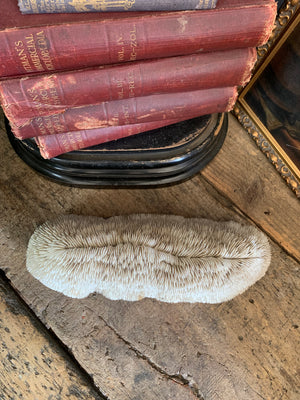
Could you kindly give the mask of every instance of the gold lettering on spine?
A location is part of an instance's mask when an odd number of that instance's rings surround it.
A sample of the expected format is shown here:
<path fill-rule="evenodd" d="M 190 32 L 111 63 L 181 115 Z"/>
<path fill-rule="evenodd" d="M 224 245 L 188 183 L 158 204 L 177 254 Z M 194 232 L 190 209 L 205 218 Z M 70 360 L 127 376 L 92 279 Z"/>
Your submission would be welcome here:
<path fill-rule="evenodd" d="M 124 124 L 127 125 L 131 124 L 130 123 L 130 118 L 129 107 L 125 105 L 122 108 L 123 116 L 124 120 Z"/>
<path fill-rule="evenodd" d="M 116 41 L 118 60 L 119 62 L 124 61 L 135 61 L 137 58 L 137 34 L 136 25 L 133 25 L 133 26 L 126 34 L 125 40 L 124 38 L 122 34 L 121 34 L 117 37 Z"/>
<path fill-rule="evenodd" d="M 30 10 L 34 13 L 39 13 L 39 10 L 37 5 L 37 1 L 35 0 L 30 0 L 29 3 L 31 4 L 24 4 L 24 8 L 25 7 L 29 9 L 32 9 Z"/>
<path fill-rule="evenodd" d="M 124 97 L 124 89 L 123 84 L 125 83 L 121 80 L 117 80 L 116 87 L 117 85 L 118 93 L 118 99 L 123 99 Z"/>
<path fill-rule="evenodd" d="M 50 55 L 49 52 L 48 43 L 46 39 L 44 31 L 41 31 L 36 34 L 37 41 L 37 45 L 40 51 L 41 58 L 47 71 L 48 70 L 51 71 L 55 69 Z"/>
<path fill-rule="evenodd" d="M 117 39 L 118 53 L 118 61 L 123 61 L 125 56 L 124 41 L 122 35 Z"/>
<path fill-rule="evenodd" d="M 54 12 L 58 9 L 61 13 L 62 12 L 66 11 L 65 0 L 30 0 L 25 2 L 24 0 L 23 1 L 23 8 L 34 13 L 38 14 L 41 12 L 46 13 L 50 13 Z"/>
<path fill-rule="evenodd" d="M 48 46 L 48 42 L 43 31 L 38 32 L 28 33 L 26 37 L 19 41 L 15 42 L 15 50 L 21 63 L 23 67 L 26 72 L 32 72 L 51 71 L 55 69 L 53 62 L 50 55 Z"/>
<path fill-rule="evenodd" d="M 212 2 L 212 0 L 200 0 L 197 7 L 195 8 L 198 9 L 207 9 L 211 8 Z"/>
<path fill-rule="evenodd" d="M 61 133 L 65 132 L 65 128 L 63 124 L 60 119 L 60 115 L 59 114 L 57 115 L 53 115 L 52 118 L 52 125 L 56 131 L 52 133 Z"/>
<path fill-rule="evenodd" d="M 137 53 L 136 48 L 137 50 L 137 43 L 136 26 L 135 24 L 133 28 L 130 32 L 130 44 L 131 48 L 130 61 L 133 61 L 137 59 Z"/>
<path fill-rule="evenodd" d="M 68 133 L 66 134 L 61 135 L 60 139 L 61 141 L 61 146 L 60 146 L 63 152 L 67 152 L 73 149 L 70 148 L 69 141 Z"/>
<path fill-rule="evenodd" d="M 59 96 L 55 82 L 55 76 L 51 76 L 46 78 L 42 78 L 35 84 L 31 87 L 26 89 L 27 94 L 31 100 L 31 105 L 36 111 L 36 115 L 42 115 L 46 105 L 61 105 L 61 101 Z"/>
<path fill-rule="evenodd" d="M 27 49 L 28 52 L 33 65 L 34 65 L 36 71 L 43 71 L 44 69 L 41 63 L 41 61 L 37 52 L 37 51 L 33 34 L 31 34 L 25 37 L 26 41 Z"/>
<path fill-rule="evenodd" d="M 31 66 L 27 55 L 25 51 L 27 51 L 24 49 L 26 49 L 23 41 L 19 41 L 15 42 L 15 50 L 17 54 L 23 68 L 24 68 L 25 72 L 29 72 L 27 73 L 33 72 L 33 70 Z"/>
<path fill-rule="evenodd" d="M 128 74 L 128 84 L 129 94 L 129 98 L 135 97 L 135 78 L 134 71 L 130 71 Z"/>
<path fill-rule="evenodd" d="M 110 125 L 117 126 L 115 125 L 119 125 L 119 115 L 117 112 L 112 116 Z"/>
<path fill-rule="evenodd" d="M 36 122 L 39 130 L 39 135 L 46 135 L 58 133 L 61 133 L 65 131 L 64 127 L 60 120 L 60 115 L 50 115 L 52 116 L 47 116 L 42 118 L 40 117 L 35 119 Z"/>
<path fill-rule="evenodd" d="M 76 149 L 85 147 L 84 145 L 84 141 L 83 136 L 81 131 L 78 131 L 74 133 L 73 138 L 72 146 L 72 150 L 76 150 Z"/>
<path fill-rule="evenodd" d="M 48 131 L 47 131 L 42 118 L 36 118 L 36 124 L 39 130 L 39 133 L 38 134 L 42 136 L 48 134 Z"/>
<path fill-rule="evenodd" d="M 69 132 L 65 135 L 61 135 L 64 136 L 66 136 L 68 141 L 68 147 L 64 150 L 67 151 L 75 150 L 77 149 L 79 144 L 83 144 L 83 141 L 81 131 L 76 131 L 78 132 Z"/>
<path fill-rule="evenodd" d="M 105 11 L 109 9 L 119 8 L 120 9 L 127 10 L 131 9 L 134 5 L 136 0 L 113 0 L 111 1 L 107 0 L 71 0 L 73 1 L 68 1 L 67 4 L 73 7 L 78 12 L 86 12 L 92 9 L 92 10 L 99 11 Z"/>
<path fill-rule="evenodd" d="M 58 10 L 61 12 L 62 12 L 66 11 L 65 2 L 65 0 L 43 0 L 43 4 L 42 2 L 44 12 L 51 13 L 57 10 Z"/>

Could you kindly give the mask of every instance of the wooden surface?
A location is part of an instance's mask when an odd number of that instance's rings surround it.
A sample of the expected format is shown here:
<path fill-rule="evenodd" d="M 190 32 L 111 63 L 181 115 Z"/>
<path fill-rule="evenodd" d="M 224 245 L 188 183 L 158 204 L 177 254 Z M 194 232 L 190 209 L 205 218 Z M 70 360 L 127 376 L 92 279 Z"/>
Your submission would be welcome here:
<path fill-rule="evenodd" d="M 47 399 L 92 400 L 104 400 L 94 389 L 90 381 L 70 357 L 66 351 L 62 350 L 46 329 L 28 312 L 27 308 L 13 291 L 5 279 L 0 276 L 0 329 L 1 351 L 0 390 L 0 399 L 4 400 L 35 399 Z"/>
<path fill-rule="evenodd" d="M 185 183 L 161 189 L 101 190 L 70 188 L 53 183 L 38 175 L 23 163 L 12 150 L 5 135 L 0 133 L 1 150 L 0 189 L 0 236 L 1 256 L 0 267 L 11 281 L 13 287 L 56 338 L 57 345 L 64 344 L 79 365 L 91 378 L 99 394 L 110 400 L 191 400 L 247 400 L 270 399 L 295 400 L 299 398 L 299 362 L 295 354 L 299 341 L 299 251 L 300 247 L 299 226 L 299 201 L 234 118 L 230 117 L 229 134 L 219 154 L 201 173 Z M 70 213 L 108 217 L 114 215 L 137 213 L 179 214 L 188 217 L 202 217 L 218 220 L 233 220 L 256 225 L 269 235 L 272 249 L 272 263 L 265 277 L 243 294 L 226 303 L 216 305 L 194 304 L 167 304 L 148 299 L 137 302 L 111 301 L 95 293 L 84 300 L 70 299 L 48 289 L 30 276 L 25 267 L 26 250 L 28 239 L 38 225 L 55 216 Z M 9 391 L 15 378 L 11 371 L 1 381 Z M 7 324 L 0 327 L 0 332 L 4 331 Z M 34 327 L 38 335 L 41 328 Z"/>

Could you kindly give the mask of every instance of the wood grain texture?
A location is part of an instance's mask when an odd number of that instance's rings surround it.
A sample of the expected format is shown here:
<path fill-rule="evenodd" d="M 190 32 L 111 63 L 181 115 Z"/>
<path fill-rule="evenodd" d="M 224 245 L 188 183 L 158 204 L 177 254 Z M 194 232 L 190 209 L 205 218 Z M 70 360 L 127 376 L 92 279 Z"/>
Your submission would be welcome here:
<path fill-rule="evenodd" d="M 300 226 L 299 222 L 300 204 L 294 193 L 290 190 L 263 153 L 258 149 L 253 140 L 249 138 L 239 122 L 232 117 L 230 123 L 230 129 L 223 147 L 218 155 L 204 170 L 202 176 L 215 187 L 223 195 L 236 205 L 239 211 L 250 218 L 274 240 L 300 262 Z"/>
<path fill-rule="evenodd" d="M 225 399 L 240 400 L 278 399 L 296 400 L 299 395 L 297 387 L 299 380 L 295 372 L 299 366 L 294 354 L 299 341 L 299 263 L 295 260 L 297 247 L 296 218 L 299 213 L 298 201 L 272 167 L 234 120 L 230 117 L 230 132 L 220 153 L 204 171 L 185 183 L 161 189 L 111 190 L 78 189 L 58 185 L 36 174 L 15 155 L 4 135 L 0 135 L 2 164 L 0 171 L 0 244 L 2 249 L 0 265 L 26 302 L 49 328 L 61 339 L 84 369 L 88 372 L 101 392 L 110 400 L 198 399 L 213 400 Z M 187 304 L 167 304 L 148 299 L 137 302 L 111 301 L 100 295 L 92 295 L 83 300 L 69 299 L 44 287 L 25 271 L 26 243 L 37 225 L 55 216 L 72 213 L 86 215 L 108 216 L 146 212 L 151 213 L 178 214 L 187 217 L 200 217 L 218 220 L 252 221 L 273 237 L 271 266 L 265 277 L 241 296 L 221 305 Z M 249 194 L 255 183 L 259 186 L 255 200 Z M 284 246 L 294 257 L 287 256 Z M 239 152 L 233 145 L 239 141 Z"/>
<path fill-rule="evenodd" d="M 8 282 L 0 276 L 0 333 L 1 351 L 0 400 L 39 399 L 48 399 L 59 400 L 63 399 L 76 400 L 104 400 L 92 386 L 90 380 L 82 376 L 82 372 L 72 361 L 69 356 L 57 343 L 37 319 L 31 314 L 9 286 Z"/>

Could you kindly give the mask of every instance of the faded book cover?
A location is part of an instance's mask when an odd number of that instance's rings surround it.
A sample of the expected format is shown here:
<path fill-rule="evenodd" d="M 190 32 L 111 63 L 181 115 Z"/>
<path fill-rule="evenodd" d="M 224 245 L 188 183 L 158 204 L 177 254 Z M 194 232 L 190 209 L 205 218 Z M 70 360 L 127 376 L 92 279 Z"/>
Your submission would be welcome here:
<path fill-rule="evenodd" d="M 135 0 L 19 0 L 18 4 L 21 12 L 25 14 L 56 13 L 71 13 L 94 12 L 102 12 L 147 11 L 167 11 L 190 10 L 212 9 L 216 7 L 217 0 Z"/>
<path fill-rule="evenodd" d="M 0 82 L 0 100 L 7 118 L 13 122 L 17 119 L 51 115 L 59 113 L 68 108 L 95 104 L 105 101 L 120 100 L 128 98 L 146 96 L 154 94 L 173 93 L 218 87 L 243 86 L 248 82 L 251 76 L 251 72 L 257 57 L 255 48 L 247 48 L 224 51 L 165 58 L 154 60 L 143 61 L 82 70 L 76 70 L 45 75 L 10 79 Z"/>
<path fill-rule="evenodd" d="M 18 5 L 9 1 L 0 16 L 0 73 L 0 77 L 16 76 L 63 70 L 67 70 L 146 59 L 167 57 L 190 54 L 259 46 L 267 41 L 272 31 L 277 10 L 275 0 L 255 1 L 245 0 L 245 5 L 241 6 L 241 0 L 219 0 L 221 5 L 212 10 L 141 13 L 107 13 L 105 19 L 101 13 L 23 15 L 14 8 Z M 97 19 L 88 19 L 89 15 L 97 16 Z M 74 14 L 74 22 L 69 16 Z M 77 20 L 78 14 L 83 19 Z"/>
<path fill-rule="evenodd" d="M 155 122 L 141 123 L 130 125 L 117 126 L 87 130 L 83 130 L 52 135 L 40 136 L 36 137 L 35 140 L 40 150 L 42 157 L 48 159 L 64 153 L 89 147 L 138 134 L 144 132 L 153 130 L 182 121 L 180 120 L 165 120 Z"/>
<path fill-rule="evenodd" d="M 37 117 L 29 120 L 23 119 L 15 120 L 13 124 L 10 120 L 12 130 L 15 136 L 20 139 L 45 135 L 114 126 L 129 125 L 140 123 L 160 121 L 174 119 L 172 120 L 189 119 L 208 114 L 225 112 L 231 110 L 237 98 L 237 92 L 236 87 L 227 87 L 169 94 L 165 94 L 146 96 L 100 103 L 95 105 L 89 105 L 81 107 L 75 107 L 68 109 L 61 113 L 43 117 Z"/>

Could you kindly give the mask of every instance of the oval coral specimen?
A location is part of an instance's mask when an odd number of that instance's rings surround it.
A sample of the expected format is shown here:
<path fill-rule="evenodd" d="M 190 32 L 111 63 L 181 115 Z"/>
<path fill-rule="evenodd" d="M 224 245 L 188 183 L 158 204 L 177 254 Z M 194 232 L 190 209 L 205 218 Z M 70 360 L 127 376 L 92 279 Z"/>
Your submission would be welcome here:
<path fill-rule="evenodd" d="M 229 300 L 244 291 L 264 275 L 270 263 L 271 255 L 267 237 L 253 226 L 245 226 L 235 222 L 218 222 L 205 219 L 166 215 L 135 214 L 137 215 L 119 216 L 109 218 L 91 217 L 71 215 L 60 217 L 53 221 L 45 223 L 36 229 L 29 241 L 27 252 L 27 269 L 32 275 L 46 286 L 73 298 L 83 298 L 94 292 L 98 292 L 110 299 L 137 300 L 147 297 L 167 302 L 196 302 L 217 303 Z"/>

